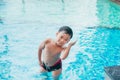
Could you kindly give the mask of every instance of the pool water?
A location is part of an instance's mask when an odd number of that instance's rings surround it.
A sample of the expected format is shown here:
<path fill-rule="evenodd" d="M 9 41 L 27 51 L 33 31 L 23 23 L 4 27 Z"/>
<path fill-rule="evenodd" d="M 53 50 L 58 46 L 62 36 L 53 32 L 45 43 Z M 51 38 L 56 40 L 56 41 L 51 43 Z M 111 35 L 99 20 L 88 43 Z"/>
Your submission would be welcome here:
<path fill-rule="evenodd" d="M 59 27 L 63 25 L 70 25 L 74 32 L 74 36 L 72 40 L 72 41 L 77 39 L 78 40 L 76 44 L 71 50 L 69 55 L 66 60 L 62 61 L 63 67 L 62 75 L 60 80 L 104 80 L 104 67 L 107 66 L 111 66 L 120 65 L 120 39 L 119 41 L 120 35 L 119 23 L 120 19 L 119 5 L 118 5 L 107 0 L 92 0 L 94 1 L 84 0 L 85 1 L 77 0 L 74 1 L 70 0 L 58 0 L 60 1 L 52 0 L 42 0 L 44 1 L 38 0 L 28 0 L 30 1 L 24 0 L 0 0 L 0 80 L 41 80 L 42 76 L 39 75 L 39 69 L 37 53 L 38 47 L 41 42 L 46 38 L 50 37 L 55 39 L 55 35 Z M 49 80 L 51 80 L 51 77 L 49 77 Z M 48 74 L 51 76 L 51 73 Z"/>
<path fill-rule="evenodd" d="M 104 67 L 107 66 L 111 66 L 120 65 L 120 60 L 119 62 L 120 56 L 120 42 L 118 38 L 120 37 L 120 35 L 117 34 L 120 34 L 120 30 L 111 29 L 105 28 L 96 28 L 94 29 L 88 29 L 82 30 L 79 34 L 79 45 L 78 52 L 76 54 L 76 60 L 69 63 L 70 64 L 66 71 L 69 73 L 68 71 L 72 71 L 70 72 L 75 74 L 71 74 L 71 79 L 73 75 L 74 77 L 75 75 L 75 80 L 104 80 Z M 68 80 L 70 80 L 69 78 Z"/>

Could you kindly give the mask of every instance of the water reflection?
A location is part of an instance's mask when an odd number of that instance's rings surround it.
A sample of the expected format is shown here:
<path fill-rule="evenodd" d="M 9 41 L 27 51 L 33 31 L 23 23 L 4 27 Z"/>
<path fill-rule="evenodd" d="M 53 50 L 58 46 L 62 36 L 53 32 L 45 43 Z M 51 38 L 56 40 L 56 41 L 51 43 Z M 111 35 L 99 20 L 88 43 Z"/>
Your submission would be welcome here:
<path fill-rule="evenodd" d="M 7 35 L 3 35 L 4 42 L 3 40 L 2 44 L 4 45 L 4 48 L 2 52 L 0 52 L 0 57 L 2 57 L 4 55 L 8 54 L 9 50 L 9 44 L 8 43 L 9 39 Z"/>
<path fill-rule="evenodd" d="M 0 17 L 0 24 L 3 24 L 3 21 Z"/>
<path fill-rule="evenodd" d="M 26 12 L 25 9 L 25 0 L 22 0 L 22 12 L 25 13 Z"/>
<path fill-rule="evenodd" d="M 23 23 L 27 22 L 31 23 L 32 22 L 44 23 L 48 22 L 48 24 L 52 24 L 56 23 L 61 25 L 62 24 L 79 25 L 77 26 L 82 25 L 84 26 L 89 25 L 95 25 L 97 24 L 96 9 L 96 4 L 95 0 L 92 2 L 88 0 L 82 1 L 80 0 L 72 1 L 58 0 L 60 1 L 52 0 L 54 1 L 50 0 L 18 0 L 14 1 L 12 0 L 9 0 L 1 2 L 3 4 L 4 2 L 4 7 L 3 9 L 1 5 L 0 7 L 1 11 L 0 15 L 4 17 L 4 23 L 9 24 Z M 87 6 L 88 4 L 86 3 L 89 3 L 91 7 Z M 92 11 L 90 14 L 87 12 Z M 85 4 L 82 4 L 83 3 Z"/>
<path fill-rule="evenodd" d="M 62 4 L 62 9 L 64 12 L 65 8 L 65 4 L 64 0 L 61 0 Z"/>
<path fill-rule="evenodd" d="M 5 14 L 5 10 L 4 10 L 6 7 L 6 2 L 4 0 L 0 0 L 0 24 L 4 24 L 4 23 L 3 19 Z"/>
<path fill-rule="evenodd" d="M 10 68 L 12 64 L 12 63 L 7 60 L 0 60 L 0 80 L 11 80 L 13 78 L 10 73 L 11 72 Z"/>
<path fill-rule="evenodd" d="M 102 27 L 115 28 L 120 28 L 119 24 L 120 26 L 120 5 L 118 5 L 113 2 L 109 0 L 97 0 L 97 5 L 98 9 L 97 7 L 98 13 L 97 13 L 100 23 L 100 24 Z"/>

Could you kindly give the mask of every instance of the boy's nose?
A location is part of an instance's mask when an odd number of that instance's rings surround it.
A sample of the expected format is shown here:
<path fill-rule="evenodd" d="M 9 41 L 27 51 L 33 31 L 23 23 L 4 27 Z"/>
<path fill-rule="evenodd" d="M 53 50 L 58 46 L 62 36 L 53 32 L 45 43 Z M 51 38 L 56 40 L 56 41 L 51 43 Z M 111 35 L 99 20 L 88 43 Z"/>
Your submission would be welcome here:
<path fill-rule="evenodd" d="M 61 39 L 61 42 L 64 42 L 64 39 Z"/>

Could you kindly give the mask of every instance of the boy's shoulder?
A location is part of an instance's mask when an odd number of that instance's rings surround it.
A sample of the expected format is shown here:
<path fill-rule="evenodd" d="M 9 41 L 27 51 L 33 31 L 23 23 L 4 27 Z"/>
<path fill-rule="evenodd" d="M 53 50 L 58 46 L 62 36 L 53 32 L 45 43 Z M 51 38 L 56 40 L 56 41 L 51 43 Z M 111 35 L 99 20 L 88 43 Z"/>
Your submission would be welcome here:
<path fill-rule="evenodd" d="M 45 43 L 48 43 L 52 41 L 52 39 L 51 38 L 47 38 L 45 41 Z"/>

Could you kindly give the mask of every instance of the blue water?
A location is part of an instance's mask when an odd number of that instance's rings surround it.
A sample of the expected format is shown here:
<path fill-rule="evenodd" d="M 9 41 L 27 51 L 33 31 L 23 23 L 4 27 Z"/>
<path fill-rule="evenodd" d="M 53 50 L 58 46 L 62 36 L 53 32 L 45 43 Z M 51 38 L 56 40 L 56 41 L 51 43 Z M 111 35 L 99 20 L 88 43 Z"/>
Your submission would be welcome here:
<path fill-rule="evenodd" d="M 110 1 L 112 0 L 107 0 L 101 1 L 103 0 L 97 0 L 98 5 L 97 3 L 97 5 L 98 9 L 97 7 L 98 12 L 97 15 L 99 19 L 100 23 L 99 25 L 104 26 L 102 27 L 115 28 L 120 28 L 120 5 L 116 5 L 118 4 Z"/>
<path fill-rule="evenodd" d="M 52 0 L 42 0 L 44 1 L 38 0 L 0 0 L 0 80 L 40 80 L 42 76 L 39 76 L 39 68 L 37 54 L 38 47 L 41 42 L 46 38 L 50 37 L 55 38 L 55 35 L 59 27 L 63 25 L 67 25 L 71 26 L 74 32 L 74 36 L 72 40 L 76 40 L 77 39 L 78 41 L 75 46 L 71 49 L 70 53 L 66 60 L 63 61 L 63 71 L 60 80 L 104 80 L 104 67 L 109 66 L 111 66 L 120 65 L 120 39 L 119 41 L 120 35 L 119 23 L 120 19 L 119 5 L 118 5 L 107 0 L 102 1 L 98 0 L 92 0 L 94 1 L 86 0 L 83 1 L 79 0 L 74 0 L 76 1 L 68 0 L 58 0 L 60 1 Z"/>

